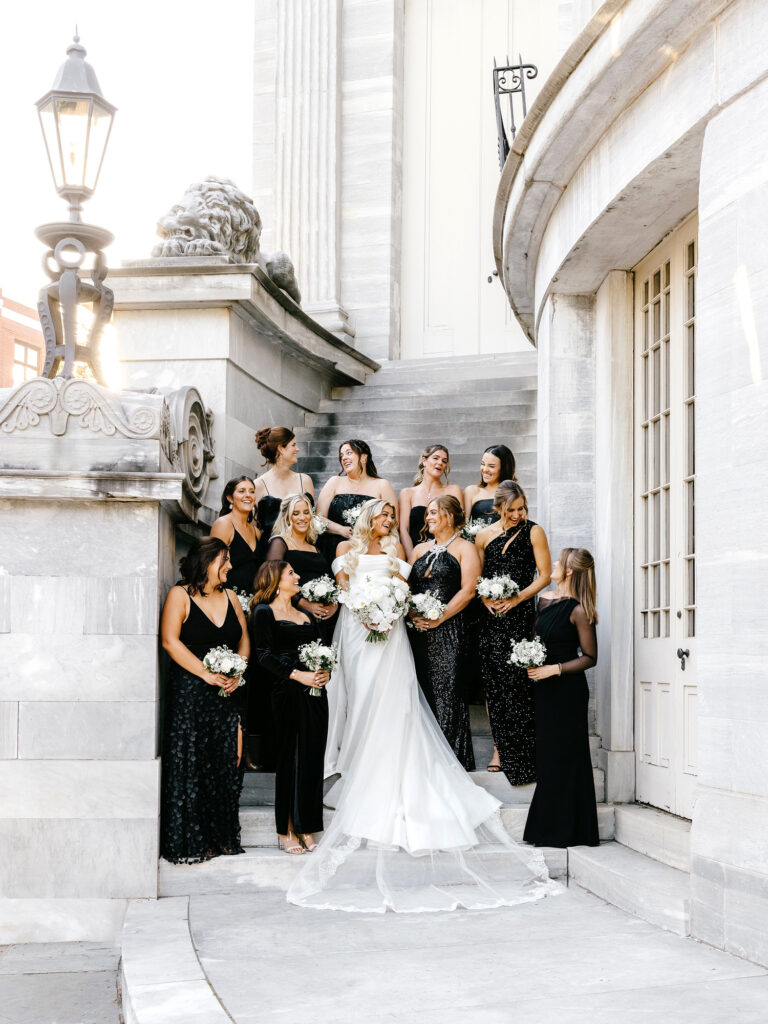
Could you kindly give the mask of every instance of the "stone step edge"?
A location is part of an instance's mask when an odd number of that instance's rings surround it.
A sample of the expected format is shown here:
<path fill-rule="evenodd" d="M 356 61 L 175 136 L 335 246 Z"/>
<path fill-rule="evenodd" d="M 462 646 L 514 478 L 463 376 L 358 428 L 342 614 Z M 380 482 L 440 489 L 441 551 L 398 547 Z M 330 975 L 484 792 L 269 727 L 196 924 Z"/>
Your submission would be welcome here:
<path fill-rule="evenodd" d="M 120 972 L 122 995 L 122 1019 L 125 1024 L 155 1024 L 161 1019 L 164 1024 L 189 1024 L 190 1019 L 205 1020 L 206 1024 L 232 1024 L 232 1019 L 219 1001 L 200 964 L 189 927 L 189 896 L 173 896 L 157 900 L 135 900 L 130 902 L 122 931 Z M 162 1017 L 158 1016 L 158 1006 L 162 1006 Z"/>
<path fill-rule="evenodd" d="M 616 807 L 616 839 L 622 845 L 667 866 L 686 872 L 690 871 L 690 846 L 691 822 L 656 808 L 640 804 L 623 804 Z"/>

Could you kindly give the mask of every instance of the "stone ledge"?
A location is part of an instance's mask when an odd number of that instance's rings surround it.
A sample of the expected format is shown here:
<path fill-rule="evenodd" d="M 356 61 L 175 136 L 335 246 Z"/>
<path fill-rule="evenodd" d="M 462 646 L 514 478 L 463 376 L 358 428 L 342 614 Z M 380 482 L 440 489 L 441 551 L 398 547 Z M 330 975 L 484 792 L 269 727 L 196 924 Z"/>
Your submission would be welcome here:
<path fill-rule="evenodd" d="M 129 473 L 92 471 L 84 472 L 14 470 L 0 472 L 0 499 L 38 499 L 49 501 L 53 499 L 139 501 L 181 501 L 184 473 Z"/>

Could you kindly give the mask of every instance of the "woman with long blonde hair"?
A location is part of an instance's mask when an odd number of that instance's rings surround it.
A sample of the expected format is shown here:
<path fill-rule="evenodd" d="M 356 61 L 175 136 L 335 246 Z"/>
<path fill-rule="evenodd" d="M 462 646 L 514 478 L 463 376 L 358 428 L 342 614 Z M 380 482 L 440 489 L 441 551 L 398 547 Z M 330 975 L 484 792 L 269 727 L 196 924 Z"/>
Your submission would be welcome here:
<path fill-rule="evenodd" d="M 328 688 L 330 720 L 325 773 L 341 775 L 324 799 L 336 812 L 317 849 L 288 888 L 288 901 L 301 906 L 362 912 L 447 910 L 462 906 L 473 909 L 526 902 L 552 891 L 541 852 L 521 848 L 510 841 L 499 819 L 499 801 L 473 783 L 452 752 L 420 688 L 403 618 L 395 618 L 382 641 L 344 605 L 334 635 L 340 655 Z M 364 504 L 350 541 L 344 542 L 333 565 L 337 580 L 352 599 L 386 605 L 394 588 L 393 577 L 407 578 L 410 572 L 397 536 L 397 519 L 393 503 L 376 498 Z M 501 843 L 505 853 L 501 875 L 492 875 L 485 855 Z"/>
<path fill-rule="evenodd" d="M 429 535 L 426 525 L 426 515 L 427 507 L 432 500 L 440 496 L 450 495 L 456 497 L 461 504 L 463 497 L 463 493 L 460 487 L 449 482 L 450 470 L 450 456 L 447 448 L 441 444 L 430 444 L 425 447 L 421 453 L 412 486 L 401 491 L 399 501 L 400 535 L 404 549 L 409 560 L 413 550 L 417 545 L 429 540 Z"/>
<path fill-rule="evenodd" d="M 585 548 L 564 548 L 552 568 L 552 579 L 557 589 L 542 595 L 535 629 L 547 650 L 545 665 L 527 670 L 534 687 L 536 743 L 536 787 L 525 827 L 524 840 L 538 846 L 565 847 L 583 845 L 596 846 L 599 842 L 596 802 L 588 732 L 588 712 L 589 692 L 585 671 L 597 663 L 595 570 L 592 555 Z"/>

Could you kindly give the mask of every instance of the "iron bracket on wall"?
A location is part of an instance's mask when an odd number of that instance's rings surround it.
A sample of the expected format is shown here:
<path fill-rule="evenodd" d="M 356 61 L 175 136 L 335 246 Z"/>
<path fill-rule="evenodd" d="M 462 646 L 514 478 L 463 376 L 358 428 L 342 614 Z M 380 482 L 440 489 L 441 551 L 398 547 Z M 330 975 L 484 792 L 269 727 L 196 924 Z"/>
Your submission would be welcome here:
<path fill-rule="evenodd" d="M 521 96 L 522 114 L 522 121 L 527 113 L 525 82 L 537 77 L 538 69 L 534 64 L 524 64 L 519 54 L 519 64 L 511 65 L 507 56 L 507 65 L 498 66 L 494 58 L 493 80 L 498 142 L 498 151 L 500 168 L 502 170 L 517 131 L 513 98 L 517 94 Z M 502 96 L 509 96 L 509 126 L 505 128 L 502 105 Z"/>

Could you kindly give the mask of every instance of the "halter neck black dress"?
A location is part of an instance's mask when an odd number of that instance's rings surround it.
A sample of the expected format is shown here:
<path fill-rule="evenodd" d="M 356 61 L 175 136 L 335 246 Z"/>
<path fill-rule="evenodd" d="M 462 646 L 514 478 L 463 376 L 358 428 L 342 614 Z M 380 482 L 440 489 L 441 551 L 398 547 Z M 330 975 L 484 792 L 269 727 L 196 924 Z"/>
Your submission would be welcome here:
<path fill-rule="evenodd" d="M 585 673 L 578 669 L 533 683 L 535 704 L 536 766 L 537 783 L 525 827 L 524 840 L 535 845 L 563 848 L 576 845 L 596 846 L 599 842 L 596 802 L 588 732 L 588 710 L 589 692 Z M 542 604 L 535 629 L 547 649 L 546 664 L 572 663 L 579 658 L 580 637 L 578 629 L 570 619 L 579 602 L 570 597 Z M 589 664 L 594 664 L 594 657 L 583 659 Z"/>
<path fill-rule="evenodd" d="M 171 660 L 165 700 L 165 721 L 162 765 L 160 854 L 172 863 L 196 863 L 217 855 L 242 853 L 239 808 L 241 774 L 237 764 L 237 736 L 239 713 L 232 697 L 221 697 L 218 690 Z M 222 626 L 217 626 L 190 596 L 190 612 L 180 631 L 180 641 L 201 660 L 212 648 L 224 645 L 236 652 L 241 640 L 242 628 L 230 598 Z"/>
<path fill-rule="evenodd" d="M 459 613 L 434 629 L 421 632 L 412 627 L 409 632 L 419 684 L 441 729 L 459 761 L 467 771 L 473 771 L 475 767 L 470 728 L 469 711 L 460 688 L 460 675 L 465 637 L 463 613 Z M 440 551 L 430 564 L 429 551 L 417 559 L 412 568 L 409 583 L 413 594 L 432 593 L 446 605 L 461 588 L 461 565 L 450 551 Z"/>
<path fill-rule="evenodd" d="M 503 616 L 495 616 L 483 606 L 479 640 L 479 651 L 492 735 L 500 756 L 501 767 L 512 785 L 523 785 L 535 781 L 535 735 L 533 685 L 525 670 L 509 665 L 508 661 L 513 644 L 522 639 L 530 639 L 534 636 L 535 600 L 527 600 Z M 506 574 L 517 583 L 521 591 L 529 587 L 538 573 L 530 533 L 535 523 L 528 521 L 495 538 L 486 546 L 483 573 L 483 579 Z"/>

